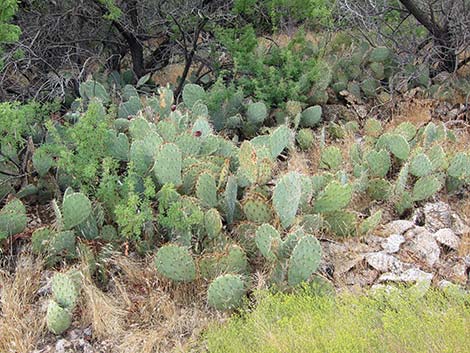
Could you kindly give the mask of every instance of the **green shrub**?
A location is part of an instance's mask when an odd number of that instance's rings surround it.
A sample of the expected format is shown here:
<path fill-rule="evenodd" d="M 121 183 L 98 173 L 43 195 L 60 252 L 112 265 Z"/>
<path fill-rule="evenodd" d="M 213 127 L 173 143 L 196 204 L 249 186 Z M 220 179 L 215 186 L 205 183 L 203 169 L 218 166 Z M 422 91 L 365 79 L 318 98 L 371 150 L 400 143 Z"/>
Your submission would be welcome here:
<path fill-rule="evenodd" d="M 400 352 L 468 352 L 467 341 L 470 329 L 465 323 L 470 319 L 469 296 L 455 291 L 431 291 L 424 295 L 413 289 L 393 289 L 389 295 L 382 292 L 358 295 L 342 294 L 337 297 L 310 294 L 308 289 L 292 294 L 273 294 L 259 293 L 259 304 L 253 309 L 233 318 L 225 324 L 214 324 L 203 337 L 203 345 L 209 353 L 249 353 L 300 352 L 319 353 Z"/>

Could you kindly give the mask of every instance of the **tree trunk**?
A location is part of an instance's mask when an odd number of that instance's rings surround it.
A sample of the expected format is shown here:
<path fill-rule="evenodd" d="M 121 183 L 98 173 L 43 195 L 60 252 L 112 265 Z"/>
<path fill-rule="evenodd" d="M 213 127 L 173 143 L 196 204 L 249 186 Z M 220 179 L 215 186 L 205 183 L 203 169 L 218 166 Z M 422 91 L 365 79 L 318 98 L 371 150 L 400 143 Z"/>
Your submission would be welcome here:
<path fill-rule="evenodd" d="M 438 63 L 438 72 L 443 71 L 454 72 L 457 68 L 457 56 L 454 48 L 452 44 L 452 35 L 447 26 L 441 26 L 434 18 L 430 17 L 416 4 L 416 0 L 400 0 L 403 6 L 407 9 L 409 13 L 415 17 L 417 21 L 427 29 L 432 35 Z"/>

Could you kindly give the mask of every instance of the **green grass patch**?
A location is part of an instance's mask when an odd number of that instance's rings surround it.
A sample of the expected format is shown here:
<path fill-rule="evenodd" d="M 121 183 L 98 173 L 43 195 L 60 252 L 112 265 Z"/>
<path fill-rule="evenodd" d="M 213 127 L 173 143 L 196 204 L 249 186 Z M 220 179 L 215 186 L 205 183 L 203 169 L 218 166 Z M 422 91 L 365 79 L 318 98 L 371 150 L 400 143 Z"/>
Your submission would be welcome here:
<path fill-rule="evenodd" d="M 391 294 L 379 293 L 364 295 L 343 294 L 336 297 L 326 296 L 313 296 L 306 293 L 288 294 L 262 294 L 258 304 L 253 310 L 232 318 L 227 324 L 217 324 L 209 328 L 204 337 L 204 347 L 210 353 L 250 352 L 257 353 L 342 352 L 346 353 L 363 352 L 377 353 L 384 352 L 428 353 L 432 352 L 445 353 L 470 352 L 470 295 L 456 292 L 430 291 L 424 296 L 415 290 L 401 289 Z"/>

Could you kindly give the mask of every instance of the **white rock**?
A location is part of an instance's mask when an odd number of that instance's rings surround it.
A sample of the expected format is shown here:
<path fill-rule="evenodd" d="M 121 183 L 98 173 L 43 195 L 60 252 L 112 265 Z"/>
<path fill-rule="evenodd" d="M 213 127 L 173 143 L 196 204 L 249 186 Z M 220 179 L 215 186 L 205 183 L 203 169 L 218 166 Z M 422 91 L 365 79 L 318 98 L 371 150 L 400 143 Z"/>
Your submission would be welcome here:
<path fill-rule="evenodd" d="M 392 254 L 398 252 L 400 249 L 400 245 L 405 242 L 405 238 L 400 234 L 393 234 L 387 238 L 383 241 L 381 245 L 383 249 L 386 253 Z"/>
<path fill-rule="evenodd" d="M 431 231 L 431 232 L 435 232 L 440 229 L 445 228 L 451 228 L 452 224 L 451 214 L 452 212 L 450 207 L 447 203 L 441 202 L 434 203 L 429 203 L 425 204 L 423 209 L 425 217 L 425 227 Z"/>
<path fill-rule="evenodd" d="M 378 252 L 376 253 L 370 253 L 365 256 L 367 263 L 373 268 L 381 272 L 393 271 L 394 272 L 401 271 L 403 268 L 403 263 L 393 256 L 382 252 Z"/>
<path fill-rule="evenodd" d="M 434 238 L 440 243 L 454 250 L 458 249 L 460 245 L 460 238 L 456 235 L 452 229 L 446 228 L 444 228 L 439 230 L 434 234 Z"/>
<path fill-rule="evenodd" d="M 414 227 L 415 224 L 411 221 L 405 220 L 396 220 L 389 223 L 384 226 L 384 231 L 387 235 L 396 234 L 402 234 L 406 232 L 408 230 Z"/>
<path fill-rule="evenodd" d="M 439 259 L 440 255 L 440 249 L 433 235 L 429 232 L 422 232 L 416 236 L 411 247 L 411 249 L 422 261 L 426 262 L 428 266 L 432 267 Z"/>
<path fill-rule="evenodd" d="M 405 283 L 414 282 L 428 282 L 432 281 L 433 275 L 432 273 L 428 273 L 421 270 L 417 268 L 412 268 L 398 274 L 392 272 L 384 273 L 379 277 L 378 282 L 385 282 L 389 281 L 394 282 L 407 282 Z"/>

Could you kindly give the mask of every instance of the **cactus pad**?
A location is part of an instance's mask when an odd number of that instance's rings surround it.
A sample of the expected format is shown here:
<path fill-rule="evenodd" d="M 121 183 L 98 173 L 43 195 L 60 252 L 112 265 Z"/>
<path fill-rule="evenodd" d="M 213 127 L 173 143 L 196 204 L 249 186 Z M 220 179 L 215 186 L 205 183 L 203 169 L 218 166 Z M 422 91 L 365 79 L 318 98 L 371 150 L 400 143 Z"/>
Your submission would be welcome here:
<path fill-rule="evenodd" d="M 161 247 L 158 251 L 155 258 L 155 264 L 158 272 L 164 276 L 176 282 L 190 282 L 194 280 L 196 276 L 196 269 L 194 261 L 191 255 L 187 249 L 181 246 L 173 244 L 169 244 Z"/>
<path fill-rule="evenodd" d="M 207 296 L 208 304 L 212 307 L 218 310 L 230 310 L 238 307 L 241 303 L 246 291 L 246 286 L 240 275 L 227 274 L 218 277 L 209 285 Z"/>
<path fill-rule="evenodd" d="M 92 208 L 90 200 L 84 195 L 80 193 L 72 193 L 64 196 L 63 204 L 62 206 L 63 224 L 65 229 L 71 229 L 76 226 L 85 221 L 92 212 Z"/>
<path fill-rule="evenodd" d="M 290 172 L 282 177 L 278 182 L 273 192 L 273 206 L 275 211 L 279 217 L 283 227 L 287 228 L 291 226 L 294 220 L 298 210 L 302 194 L 301 189 L 302 182 L 301 181 L 301 174 L 294 172 Z"/>
<path fill-rule="evenodd" d="M 255 241 L 258 248 L 260 252 L 267 260 L 272 261 L 276 260 L 279 248 L 282 242 L 281 237 L 278 231 L 272 226 L 268 224 L 264 224 L 257 228 L 256 234 Z"/>
<path fill-rule="evenodd" d="M 54 334 L 59 335 L 61 334 L 69 328 L 71 323 L 71 316 L 68 310 L 62 308 L 60 305 L 53 301 L 50 301 L 48 307 L 46 317 L 46 321 L 48 329 Z"/>
<path fill-rule="evenodd" d="M 62 273 L 56 273 L 52 280 L 52 294 L 55 301 L 63 308 L 72 310 L 75 306 L 78 298 L 78 292 L 76 288 L 75 284 L 71 278 L 67 275 Z"/>
<path fill-rule="evenodd" d="M 293 251 L 289 260 L 288 277 L 288 284 L 291 286 L 295 286 L 306 280 L 318 269 L 321 258 L 321 247 L 319 242 L 315 237 L 307 235 L 300 239 Z"/>

